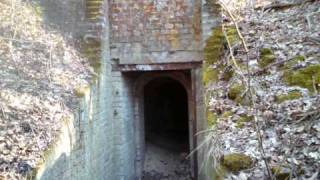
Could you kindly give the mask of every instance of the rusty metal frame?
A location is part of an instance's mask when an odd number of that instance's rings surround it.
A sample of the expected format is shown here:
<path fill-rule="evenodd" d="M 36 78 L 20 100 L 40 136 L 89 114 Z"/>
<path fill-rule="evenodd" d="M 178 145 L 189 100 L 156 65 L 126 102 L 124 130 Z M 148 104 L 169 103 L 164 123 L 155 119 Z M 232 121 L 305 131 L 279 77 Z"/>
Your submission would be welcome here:
<path fill-rule="evenodd" d="M 185 63 L 172 63 L 154 64 L 113 64 L 112 67 L 112 71 L 128 72 L 137 71 L 156 71 L 175 70 L 188 70 L 200 67 L 202 66 L 202 62 L 189 62 Z"/>

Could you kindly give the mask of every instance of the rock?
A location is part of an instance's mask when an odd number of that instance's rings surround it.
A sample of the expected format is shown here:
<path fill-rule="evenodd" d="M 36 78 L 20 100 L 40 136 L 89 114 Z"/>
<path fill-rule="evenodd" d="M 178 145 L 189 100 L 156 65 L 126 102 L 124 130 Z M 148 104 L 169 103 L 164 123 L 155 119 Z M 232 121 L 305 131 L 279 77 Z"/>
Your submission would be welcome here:
<path fill-rule="evenodd" d="M 231 153 L 233 154 L 224 155 L 222 159 L 222 165 L 228 170 L 234 173 L 236 173 L 242 170 L 248 169 L 252 167 L 253 167 L 254 163 L 251 157 L 248 156 L 244 154 L 236 153 Z"/>
<path fill-rule="evenodd" d="M 17 171 L 18 173 L 26 175 L 24 174 L 26 174 L 32 170 L 32 168 L 28 163 L 23 161 L 24 162 L 19 162 L 18 164 Z"/>

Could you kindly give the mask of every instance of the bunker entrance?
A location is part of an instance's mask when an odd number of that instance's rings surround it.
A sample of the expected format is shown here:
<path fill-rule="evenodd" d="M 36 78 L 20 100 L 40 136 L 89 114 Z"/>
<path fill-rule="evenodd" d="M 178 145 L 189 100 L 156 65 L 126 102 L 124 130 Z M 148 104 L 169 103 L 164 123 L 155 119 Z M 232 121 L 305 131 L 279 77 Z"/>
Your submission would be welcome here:
<path fill-rule="evenodd" d="M 183 180 L 191 179 L 190 166 L 190 161 L 186 158 L 190 151 L 189 137 L 188 104 L 188 95 L 185 88 L 179 82 L 168 77 L 161 77 L 152 80 L 144 86 L 144 109 L 145 149 L 144 168 L 143 179 L 147 180 L 148 179 L 152 180 L 161 179 L 185 179 Z"/>

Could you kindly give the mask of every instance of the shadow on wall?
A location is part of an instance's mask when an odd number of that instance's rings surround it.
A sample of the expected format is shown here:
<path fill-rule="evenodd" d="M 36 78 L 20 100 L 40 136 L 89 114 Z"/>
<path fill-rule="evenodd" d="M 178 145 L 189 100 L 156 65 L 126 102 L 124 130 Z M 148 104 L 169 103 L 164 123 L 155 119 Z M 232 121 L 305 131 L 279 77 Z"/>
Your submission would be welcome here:
<path fill-rule="evenodd" d="M 34 0 L 40 7 L 46 28 L 53 28 L 48 30 L 54 30 L 59 32 L 63 35 L 72 36 L 78 38 L 83 30 L 85 23 L 84 24 L 85 14 L 85 0 Z"/>
<path fill-rule="evenodd" d="M 67 153 L 63 153 L 52 165 L 46 168 L 41 177 L 41 179 L 55 179 L 64 174 L 66 174 L 62 171 L 64 171 L 68 168 L 64 169 L 63 167 L 68 167 L 70 164 L 69 157 L 65 154 Z M 51 173 L 54 172 L 54 174 Z M 64 180 L 64 177 L 63 178 Z"/>

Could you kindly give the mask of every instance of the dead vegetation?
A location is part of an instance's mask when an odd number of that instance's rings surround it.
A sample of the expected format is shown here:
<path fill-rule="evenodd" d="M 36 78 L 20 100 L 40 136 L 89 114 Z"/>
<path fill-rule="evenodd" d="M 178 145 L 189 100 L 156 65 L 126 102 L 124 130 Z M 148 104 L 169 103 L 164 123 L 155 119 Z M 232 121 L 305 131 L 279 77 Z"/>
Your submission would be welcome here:
<path fill-rule="evenodd" d="M 315 110 L 319 105 L 319 98 L 318 91 L 319 87 L 318 74 L 304 69 L 320 64 L 320 47 L 316 40 L 311 42 L 309 37 L 319 38 L 320 20 L 317 15 L 320 9 L 317 1 L 286 2 L 274 4 L 263 1 L 257 6 L 249 2 L 240 5 L 235 1 L 220 1 L 223 17 L 222 30 L 228 48 L 220 61 L 233 68 L 234 76 L 227 80 L 221 78 L 207 87 L 210 95 L 209 110 L 215 114 L 215 123 L 213 130 L 223 143 L 223 148 L 218 154 L 241 153 L 248 155 L 256 160 L 253 168 L 238 172 L 228 171 L 226 167 L 215 166 L 217 176 L 224 179 L 277 179 L 281 178 L 288 179 L 319 179 L 320 157 L 318 149 L 320 143 L 319 118 L 320 110 Z M 303 79 L 301 84 L 285 82 L 285 75 L 290 75 L 290 71 L 300 70 L 300 74 L 295 74 L 296 79 L 301 75 Z M 277 97 L 294 91 L 302 95 L 290 97 L 281 102 L 276 102 Z M 234 26 L 237 32 L 237 42 L 230 41 L 235 37 L 230 37 L 226 27 Z M 235 84 L 241 84 L 233 95 L 237 101 L 229 98 L 227 94 Z M 253 120 L 242 121 L 242 116 L 253 116 Z M 310 77 L 312 87 L 305 85 Z M 249 103 L 240 102 L 249 99 Z M 219 162 L 219 158 L 215 158 L 217 163 Z M 207 152 L 208 157 L 213 155 Z M 209 131 L 208 137 L 212 136 Z"/>
<path fill-rule="evenodd" d="M 0 5 L 0 105 L 0 179 L 23 179 L 28 177 L 37 164 L 42 158 L 42 154 L 54 139 L 59 129 L 63 119 L 72 117 L 78 103 L 77 99 L 74 95 L 74 89 L 79 86 L 83 86 L 88 84 L 91 77 L 90 69 L 85 63 L 85 59 L 82 58 L 72 44 L 73 40 L 70 37 L 61 35 L 59 31 L 47 27 L 43 21 L 41 7 L 32 1 L 12 0 L 1 0 Z"/>

